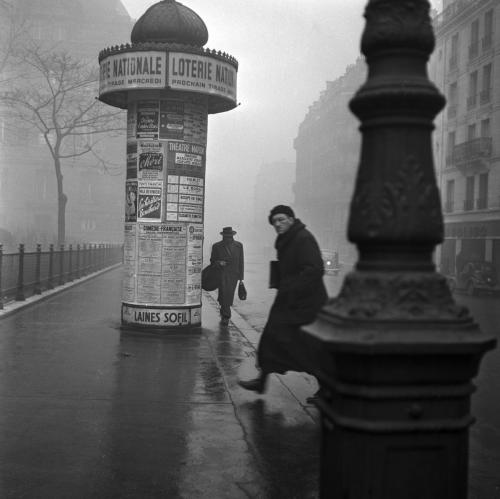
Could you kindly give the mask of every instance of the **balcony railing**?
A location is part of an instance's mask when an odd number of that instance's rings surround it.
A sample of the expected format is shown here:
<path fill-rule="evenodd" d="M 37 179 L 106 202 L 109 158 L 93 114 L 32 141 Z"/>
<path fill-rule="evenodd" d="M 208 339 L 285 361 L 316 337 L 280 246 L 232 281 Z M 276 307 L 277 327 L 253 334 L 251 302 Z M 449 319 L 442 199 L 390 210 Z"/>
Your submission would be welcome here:
<path fill-rule="evenodd" d="M 472 199 L 465 199 L 463 203 L 463 207 L 464 211 L 470 211 L 474 209 L 474 200 Z"/>
<path fill-rule="evenodd" d="M 479 209 L 484 209 L 488 208 L 488 201 L 487 197 L 480 197 L 476 199 L 476 208 Z"/>
<path fill-rule="evenodd" d="M 454 146 L 452 154 L 452 158 L 454 166 L 465 166 L 476 161 L 491 157 L 492 153 L 492 137 L 481 137 L 461 143 Z"/>
<path fill-rule="evenodd" d="M 480 104 L 483 105 L 488 103 L 491 102 L 491 88 L 489 88 L 481 90 L 480 95 Z"/>
<path fill-rule="evenodd" d="M 454 210 L 454 201 L 452 200 L 448 200 L 445 202 L 444 209 L 445 213 L 452 213 Z"/>
<path fill-rule="evenodd" d="M 477 0 L 456 0 L 451 3 L 439 14 L 433 18 L 434 29 L 440 29 L 443 25 L 450 21 L 467 8 L 470 7 L 474 8 L 476 6 Z"/>

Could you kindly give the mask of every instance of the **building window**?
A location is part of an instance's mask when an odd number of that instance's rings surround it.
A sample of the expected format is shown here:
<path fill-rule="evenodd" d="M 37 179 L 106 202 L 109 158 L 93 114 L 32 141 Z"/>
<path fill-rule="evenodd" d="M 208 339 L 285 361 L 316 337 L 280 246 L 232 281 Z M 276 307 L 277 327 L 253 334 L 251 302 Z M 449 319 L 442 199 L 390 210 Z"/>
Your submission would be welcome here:
<path fill-rule="evenodd" d="M 493 10 L 490 10 L 485 13 L 484 20 L 484 36 L 482 40 L 482 46 L 483 50 L 487 50 L 492 46 L 493 30 Z"/>
<path fill-rule="evenodd" d="M 472 124 L 468 125 L 467 133 L 467 137 L 468 141 L 474 140 L 476 137 L 476 124 Z"/>
<path fill-rule="evenodd" d="M 469 59 L 472 59 L 478 56 L 479 50 L 479 20 L 475 20 L 471 25 L 470 35 L 469 54 Z"/>
<path fill-rule="evenodd" d="M 446 186 L 446 194 L 445 213 L 449 213 L 453 212 L 454 206 L 455 180 L 451 179 L 453 180 L 448 180 Z"/>
<path fill-rule="evenodd" d="M 456 136 L 455 131 L 452 131 L 448 133 L 448 137 L 446 147 L 446 164 L 450 166 L 453 162 L 453 155 L 455 144 L 455 138 Z"/>
<path fill-rule="evenodd" d="M 452 36 L 451 41 L 451 47 L 449 63 L 449 70 L 457 69 L 458 65 L 458 33 L 457 33 Z"/>
<path fill-rule="evenodd" d="M 473 210 L 474 206 L 474 192 L 475 180 L 474 176 L 469 176 L 467 177 L 466 178 L 466 187 L 464 205 L 464 211 L 468 211 Z"/>
<path fill-rule="evenodd" d="M 484 173 L 479 175 L 479 190 L 477 202 L 477 209 L 486 209 L 488 206 L 488 173 Z"/>
<path fill-rule="evenodd" d="M 491 100 L 491 90 L 492 68 L 492 63 L 483 66 L 482 83 L 482 89 L 480 95 L 480 103 L 483 104 L 489 103 Z"/>
<path fill-rule="evenodd" d="M 448 117 L 451 118 L 455 117 L 457 113 L 457 96 L 458 98 L 457 89 L 457 82 L 455 82 L 449 85 L 448 94 Z"/>
<path fill-rule="evenodd" d="M 446 164 L 450 166 L 453 162 L 453 154 L 455 143 L 455 131 L 450 131 L 452 132 L 448 132 L 448 136 L 446 144 Z"/>
<path fill-rule="evenodd" d="M 491 135 L 491 127 L 490 120 L 488 117 L 487 119 L 483 119 L 481 122 L 481 137 L 490 137 Z"/>
<path fill-rule="evenodd" d="M 478 71 L 473 71 L 469 76 L 469 91 L 467 99 L 467 108 L 470 109 L 476 106 L 477 102 L 478 82 Z"/>

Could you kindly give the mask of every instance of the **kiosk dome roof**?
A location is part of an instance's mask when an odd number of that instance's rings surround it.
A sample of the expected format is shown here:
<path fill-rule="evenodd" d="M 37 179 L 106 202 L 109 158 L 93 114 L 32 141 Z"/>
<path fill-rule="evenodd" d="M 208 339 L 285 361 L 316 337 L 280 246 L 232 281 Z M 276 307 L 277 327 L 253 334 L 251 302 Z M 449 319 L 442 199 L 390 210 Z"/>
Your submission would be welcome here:
<path fill-rule="evenodd" d="M 178 43 L 201 47 L 208 41 L 208 31 L 204 22 L 199 15 L 189 8 L 174 0 L 163 0 L 151 6 L 139 19 L 138 19 L 133 28 L 131 35 L 131 41 L 133 44 L 138 43 L 151 42 Z"/>

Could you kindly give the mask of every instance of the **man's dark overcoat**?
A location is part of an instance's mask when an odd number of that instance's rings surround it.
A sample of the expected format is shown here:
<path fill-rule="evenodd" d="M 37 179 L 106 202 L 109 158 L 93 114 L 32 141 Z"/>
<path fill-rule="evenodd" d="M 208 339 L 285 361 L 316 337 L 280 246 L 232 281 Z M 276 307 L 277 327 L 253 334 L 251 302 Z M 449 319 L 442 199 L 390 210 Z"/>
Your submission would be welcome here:
<path fill-rule="evenodd" d="M 227 240 L 223 240 L 213 244 L 211 254 L 210 261 L 213 265 L 225 260 L 226 264 L 221 269 L 221 282 L 218 291 L 218 301 L 221 306 L 221 315 L 230 317 L 230 311 L 229 307 L 233 305 L 234 295 L 237 283 L 244 278 L 244 261 L 243 246 L 241 242 L 231 239 Z"/>
<path fill-rule="evenodd" d="M 276 240 L 275 246 L 277 250 L 279 281 L 277 293 L 259 343 L 258 352 L 258 364 L 261 370 L 266 373 L 284 373 L 289 370 L 304 371 L 301 359 L 302 348 L 298 341 L 298 333 L 301 326 L 313 322 L 317 314 L 327 300 L 327 293 L 323 282 L 324 266 L 319 247 L 314 237 L 299 219 L 295 219 L 294 224 L 284 233 L 279 235 Z"/>

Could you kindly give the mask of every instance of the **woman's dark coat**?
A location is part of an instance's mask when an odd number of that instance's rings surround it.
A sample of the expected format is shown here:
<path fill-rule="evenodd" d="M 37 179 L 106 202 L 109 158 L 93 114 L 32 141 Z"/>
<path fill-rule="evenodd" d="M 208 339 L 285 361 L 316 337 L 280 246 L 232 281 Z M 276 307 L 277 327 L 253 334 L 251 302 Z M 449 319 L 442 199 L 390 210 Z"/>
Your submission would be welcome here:
<path fill-rule="evenodd" d="M 301 360 L 301 346 L 298 341 L 298 333 L 300 326 L 313 322 L 318 312 L 326 302 L 327 295 L 323 280 L 324 268 L 323 261 L 319 247 L 314 237 L 299 219 L 295 219 L 294 223 L 287 232 L 278 236 L 275 245 L 277 251 L 279 274 L 278 290 L 258 347 L 258 365 L 262 371 L 268 373 L 272 372 L 283 373 L 289 370 L 304 371 Z"/>

